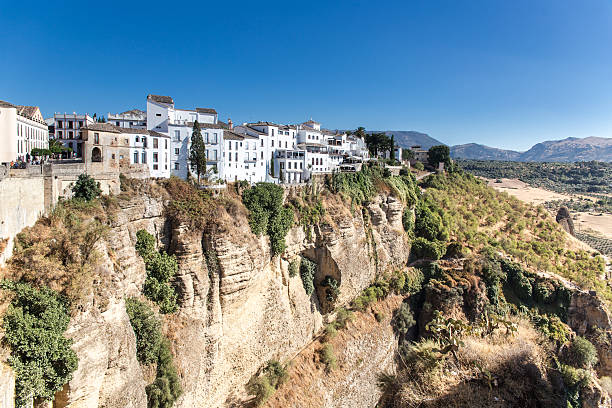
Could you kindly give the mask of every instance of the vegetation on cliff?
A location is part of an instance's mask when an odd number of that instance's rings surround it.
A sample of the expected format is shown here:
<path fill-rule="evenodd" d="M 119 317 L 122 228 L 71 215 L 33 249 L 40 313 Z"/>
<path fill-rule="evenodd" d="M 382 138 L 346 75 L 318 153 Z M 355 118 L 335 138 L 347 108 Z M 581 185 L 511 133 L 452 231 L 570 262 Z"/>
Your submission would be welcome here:
<path fill-rule="evenodd" d="M 145 230 L 138 230 L 137 235 L 136 250 L 143 259 L 147 271 L 147 275 L 143 290 L 144 295 L 158 305 L 161 313 L 172 313 L 176 311 L 178 307 L 177 302 L 177 295 L 169 282 L 176 273 L 178 269 L 178 265 L 174 256 L 168 254 L 164 251 L 159 251 L 155 250 L 156 242 L 155 238 Z"/>
<path fill-rule="evenodd" d="M 269 183 L 258 183 L 257 185 L 245 190 L 242 194 L 243 203 L 249 211 L 249 223 L 254 234 L 259 235 L 266 233 L 270 238 L 271 249 L 274 256 L 283 253 L 286 247 L 285 240 L 286 235 L 293 223 L 294 216 L 292 210 L 283 204 L 283 190 L 280 186 Z"/>
<path fill-rule="evenodd" d="M 137 358 L 142 365 L 156 364 L 156 379 L 146 387 L 148 408 L 170 408 L 182 393 L 182 389 L 178 375 L 175 368 L 169 342 L 162 334 L 160 322 L 148 305 L 134 298 L 127 298 L 126 303 L 126 309 L 137 340 Z"/>
<path fill-rule="evenodd" d="M 63 336 L 70 319 L 67 300 L 48 288 L 35 288 L 26 283 L 17 283 L 10 281 L 2 281 L 0 288 L 10 292 L 11 301 L 8 309 L 3 318 L 2 327 L 5 333 L 3 342 L 10 347 L 11 355 L 8 361 L 16 374 L 15 401 L 17 407 L 27 407 L 33 399 L 36 404 L 42 400 L 52 401 L 56 392 L 62 389 L 63 385 L 72 379 L 72 373 L 77 369 L 78 359 L 71 347 L 73 341 Z"/>

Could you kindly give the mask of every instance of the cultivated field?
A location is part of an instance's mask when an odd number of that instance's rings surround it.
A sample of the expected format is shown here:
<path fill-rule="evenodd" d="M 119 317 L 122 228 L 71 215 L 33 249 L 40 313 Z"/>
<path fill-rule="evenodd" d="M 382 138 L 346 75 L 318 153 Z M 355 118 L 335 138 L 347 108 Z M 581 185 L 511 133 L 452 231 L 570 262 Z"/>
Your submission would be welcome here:
<path fill-rule="evenodd" d="M 543 204 L 548 201 L 569 199 L 577 195 L 565 194 L 558 193 L 541 188 L 531 186 L 517 179 L 501 179 L 501 183 L 497 183 L 495 179 L 487 179 L 489 185 L 499 191 L 503 191 L 518 198 L 522 201 L 536 205 Z M 576 231 L 602 236 L 602 237 L 612 239 L 612 214 L 604 214 L 592 212 L 572 212 Z"/>

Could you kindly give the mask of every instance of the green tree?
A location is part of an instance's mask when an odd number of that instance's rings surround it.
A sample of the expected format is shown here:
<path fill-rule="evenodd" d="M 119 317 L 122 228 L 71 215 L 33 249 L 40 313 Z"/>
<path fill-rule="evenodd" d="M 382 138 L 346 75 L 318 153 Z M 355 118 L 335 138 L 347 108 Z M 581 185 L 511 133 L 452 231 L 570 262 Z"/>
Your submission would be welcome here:
<path fill-rule="evenodd" d="M 5 333 L 4 342 L 9 345 L 11 352 L 9 363 L 16 373 L 16 407 L 26 407 L 30 399 L 51 401 L 57 391 L 61 390 L 64 384 L 72 379 L 72 375 L 78 365 L 78 358 L 71 348 L 72 340 L 65 338 L 64 334 L 70 319 L 66 300 L 50 289 L 46 288 L 37 289 L 28 284 L 2 281 L 0 288 L 12 291 L 14 296 L 3 319 L 2 327 Z"/>
<path fill-rule="evenodd" d="M 364 127 L 359 127 L 352 133 L 356 136 L 362 139 L 364 141 L 367 135 Z"/>
<path fill-rule="evenodd" d="M 440 162 L 444 163 L 445 167 L 447 167 L 451 164 L 450 157 L 450 151 L 448 146 L 444 145 L 436 145 L 438 146 L 433 146 L 429 149 L 428 156 L 428 162 L 432 167 L 437 167 Z"/>
<path fill-rule="evenodd" d="M 207 160 L 206 155 L 206 148 L 203 140 L 202 135 L 198 121 L 197 120 L 194 122 L 193 129 L 191 140 L 190 154 L 189 156 L 190 164 L 192 171 L 195 171 L 198 177 L 198 183 L 200 183 L 201 176 L 206 174 L 206 164 Z"/>
<path fill-rule="evenodd" d="M 414 151 L 410 149 L 403 149 L 402 152 L 402 160 L 406 160 L 405 161 L 409 160 L 413 160 L 415 156 Z"/>
<path fill-rule="evenodd" d="M 372 157 L 377 157 L 379 153 L 391 150 L 391 140 L 388 136 L 383 133 L 372 133 L 370 134 L 366 134 L 365 138 L 365 142 Z"/>
<path fill-rule="evenodd" d="M 74 198 L 79 199 L 86 201 L 90 201 L 98 197 L 102 192 L 101 188 L 99 183 L 95 181 L 92 177 L 84 173 L 79 175 L 75 184 L 72 188 Z"/>

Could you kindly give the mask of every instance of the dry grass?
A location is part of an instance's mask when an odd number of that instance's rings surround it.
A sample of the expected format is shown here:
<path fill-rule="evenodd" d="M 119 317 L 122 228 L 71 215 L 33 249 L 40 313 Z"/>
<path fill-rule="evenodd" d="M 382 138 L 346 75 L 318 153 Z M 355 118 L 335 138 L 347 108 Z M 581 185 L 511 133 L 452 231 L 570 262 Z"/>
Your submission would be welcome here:
<path fill-rule="evenodd" d="M 547 375 L 548 356 L 551 352 L 547 341 L 526 322 L 519 320 L 519 328 L 516 336 L 508 336 L 501 332 L 489 338 L 469 337 L 464 339 L 464 346 L 459 348 L 456 361 L 450 356 L 444 357 L 438 356 L 443 359 L 437 367 L 419 369 L 417 364 L 408 366 L 398 378 L 399 390 L 386 406 L 391 407 L 442 407 L 447 408 L 458 407 L 520 407 L 559 406 L 560 400 L 553 390 Z"/>
<path fill-rule="evenodd" d="M 5 277 L 14 280 L 25 281 L 38 286 L 46 286 L 66 296 L 73 302 L 77 303 L 93 292 L 94 270 L 99 261 L 99 255 L 95 248 L 98 242 L 105 238 L 108 231 L 106 214 L 98 201 L 83 203 L 68 201 L 59 203 L 50 215 L 39 219 L 33 227 L 26 228 L 16 237 L 14 253 L 7 266 Z"/>

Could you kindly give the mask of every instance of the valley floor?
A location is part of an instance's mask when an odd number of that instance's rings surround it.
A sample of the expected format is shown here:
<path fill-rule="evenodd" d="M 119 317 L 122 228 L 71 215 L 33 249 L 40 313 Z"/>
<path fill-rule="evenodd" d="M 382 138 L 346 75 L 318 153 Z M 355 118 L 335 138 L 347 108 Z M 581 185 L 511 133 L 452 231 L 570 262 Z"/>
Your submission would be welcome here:
<path fill-rule="evenodd" d="M 541 188 L 533 187 L 528 184 L 517 179 L 501 179 L 501 184 L 494 179 L 487 179 L 489 186 L 501 192 L 505 192 L 527 203 L 536 205 L 543 204 L 548 201 L 572 199 L 577 196 L 570 194 L 562 194 Z M 584 232 L 598 235 L 605 238 L 612 239 L 612 214 L 608 214 L 596 212 L 572 212 L 577 233 L 578 232 Z"/>

